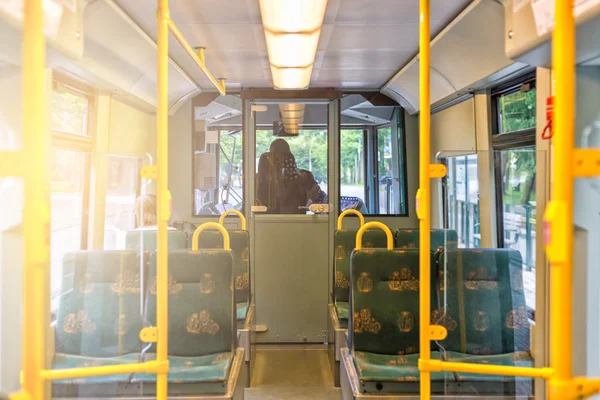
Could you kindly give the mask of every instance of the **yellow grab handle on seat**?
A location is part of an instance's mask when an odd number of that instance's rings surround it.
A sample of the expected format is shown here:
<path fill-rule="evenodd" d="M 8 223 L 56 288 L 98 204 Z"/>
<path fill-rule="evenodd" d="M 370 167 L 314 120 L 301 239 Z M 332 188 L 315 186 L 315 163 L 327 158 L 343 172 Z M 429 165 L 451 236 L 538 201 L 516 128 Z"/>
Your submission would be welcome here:
<path fill-rule="evenodd" d="M 387 249 L 392 251 L 393 247 L 393 235 L 390 229 L 384 224 L 380 222 L 374 222 L 370 222 L 362 226 L 359 230 L 356 237 L 356 242 L 355 249 L 360 250 L 362 249 L 362 239 L 363 235 L 368 229 L 373 228 L 378 228 L 384 231 L 386 235 L 387 239 Z"/>
<path fill-rule="evenodd" d="M 339 215 L 337 222 L 337 230 L 341 230 L 342 229 L 343 219 L 346 215 L 351 214 L 357 215 L 360 221 L 360 225 L 361 227 L 364 225 L 365 221 L 363 215 L 358 211 L 353 209 L 349 209 L 344 211 Z"/>
<path fill-rule="evenodd" d="M 228 210 L 223 213 L 220 217 L 219 219 L 219 223 L 220 225 L 224 225 L 224 220 L 227 215 L 234 214 L 238 216 L 241 219 L 242 223 L 242 228 L 243 230 L 247 230 L 247 221 L 244 215 L 239 211 L 232 209 L 233 210 Z"/>
<path fill-rule="evenodd" d="M 215 222 L 208 222 L 201 225 L 194 231 L 192 239 L 192 250 L 197 252 L 198 248 L 198 240 L 201 232 L 207 229 L 212 228 L 220 231 L 223 236 L 224 240 L 224 250 L 231 250 L 230 245 L 230 238 L 228 233 L 226 229 L 221 225 Z"/>

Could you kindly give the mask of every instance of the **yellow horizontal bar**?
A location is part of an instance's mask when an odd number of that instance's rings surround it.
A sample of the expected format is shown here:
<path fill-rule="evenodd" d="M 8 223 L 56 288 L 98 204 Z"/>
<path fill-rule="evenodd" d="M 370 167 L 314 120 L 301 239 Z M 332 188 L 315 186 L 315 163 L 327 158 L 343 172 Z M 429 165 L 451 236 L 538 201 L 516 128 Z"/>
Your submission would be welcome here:
<path fill-rule="evenodd" d="M 8 399 L 11 400 L 29 400 L 30 398 L 29 394 L 23 391 L 18 391 L 20 392 L 17 392 L 9 394 Z"/>
<path fill-rule="evenodd" d="M 563 380 L 551 379 L 549 382 L 550 395 L 554 398 L 558 398 L 562 400 L 577 400 L 586 398 L 594 395 L 600 393 L 600 378 L 591 379 L 584 377 L 577 377 L 569 380 Z"/>
<path fill-rule="evenodd" d="M 46 370 L 42 371 L 42 377 L 44 380 L 51 381 L 66 379 L 72 379 L 88 377 L 138 373 L 148 373 L 155 374 L 168 372 L 169 366 L 169 362 L 167 361 L 162 362 L 158 361 L 149 361 L 144 363 L 104 366 L 68 369 L 50 370 Z"/>
<path fill-rule="evenodd" d="M 2 151 L 0 154 L 0 176 L 4 177 L 8 177 L 12 176 L 15 177 L 24 175 L 24 170 L 22 167 L 23 152 L 19 151 L 14 152 L 6 151 Z"/>
<path fill-rule="evenodd" d="M 221 95 L 226 95 L 225 80 L 221 78 L 218 80 L 214 77 L 206 67 L 205 62 L 204 53 L 204 49 L 199 49 L 198 53 L 191 47 L 177 27 L 171 19 L 167 17 L 167 22 L 169 30 L 173 34 L 176 39 L 182 46 L 197 65 L 204 73 L 217 89 Z"/>
<path fill-rule="evenodd" d="M 451 362 L 436 360 L 426 360 L 420 359 L 418 364 L 420 371 L 439 372 L 445 371 L 450 372 L 457 372 L 494 375 L 502 375 L 520 377 L 528 377 L 549 379 L 553 374 L 553 369 L 549 368 L 538 368 L 518 367 L 494 365 L 486 365 L 469 363 Z"/>

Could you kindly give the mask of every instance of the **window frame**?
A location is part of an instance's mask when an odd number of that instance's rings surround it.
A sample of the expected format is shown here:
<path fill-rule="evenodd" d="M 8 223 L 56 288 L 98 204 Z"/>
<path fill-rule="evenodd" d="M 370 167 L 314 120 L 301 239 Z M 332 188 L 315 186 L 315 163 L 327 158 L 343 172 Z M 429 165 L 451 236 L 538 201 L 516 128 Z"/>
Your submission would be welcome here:
<path fill-rule="evenodd" d="M 221 215 L 209 214 L 196 214 L 195 209 L 195 189 L 194 184 L 195 180 L 194 157 L 194 153 L 195 151 L 193 145 L 191 147 L 192 166 L 191 183 L 190 181 L 192 196 L 191 200 L 192 204 L 191 212 L 193 218 L 204 218 L 219 219 Z M 221 139 L 221 132 L 224 131 L 240 130 L 242 141 L 241 145 L 242 151 L 242 166 L 244 166 L 244 158 L 245 154 L 244 150 L 246 145 L 246 136 L 243 126 L 229 125 L 218 125 L 214 126 L 206 126 L 206 131 L 215 129 L 219 132 L 219 146 Z M 242 179 L 242 206 L 241 213 L 245 214 L 245 199 L 246 179 Z M 219 176 L 220 168 L 220 149 L 218 147 L 216 155 L 216 172 Z M 217 182 L 216 197 L 218 198 L 220 193 L 218 188 L 220 184 L 217 177 Z M 229 215 L 225 218 L 238 218 L 234 215 Z M 194 139 L 192 137 L 192 144 Z"/>
<path fill-rule="evenodd" d="M 91 167 L 95 136 L 94 125 L 96 118 L 96 99 L 95 92 L 89 87 L 68 78 L 60 74 L 55 73 L 52 85 L 52 92 L 56 92 L 59 85 L 62 90 L 87 99 L 88 103 L 88 113 L 86 123 L 86 135 L 79 135 L 51 128 L 52 150 L 64 150 L 85 153 L 83 198 L 82 202 L 81 241 L 81 250 L 88 250 L 90 207 L 91 181 Z"/>
<path fill-rule="evenodd" d="M 536 73 L 534 71 L 509 82 L 496 88 L 491 92 L 492 118 L 492 145 L 494 164 L 495 192 L 497 247 L 503 249 L 505 244 L 504 235 L 504 217 L 502 191 L 502 170 L 500 153 L 504 150 L 512 150 L 530 148 L 536 148 L 536 127 L 510 132 L 500 133 L 498 99 L 505 95 L 519 92 L 524 85 L 529 85 L 529 90 L 536 89 Z"/>
<path fill-rule="evenodd" d="M 365 204 L 368 209 L 371 209 L 371 204 L 375 203 L 375 213 L 365 214 L 365 217 L 409 217 L 408 196 L 407 198 L 408 187 L 405 124 L 405 120 L 402 108 L 397 108 L 391 121 L 387 123 L 376 125 L 346 125 L 340 126 L 340 140 L 338 140 L 337 181 L 339 198 L 338 199 L 338 215 L 342 213 L 341 204 L 341 134 L 342 130 L 363 129 L 363 151 L 366 156 L 364 161 L 365 183 Z M 398 174 L 399 182 L 399 196 L 405 207 L 405 213 L 394 213 L 384 214 L 380 213 L 379 198 L 377 194 L 379 187 L 378 146 L 378 130 L 392 126 L 395 117 L 397 118 L 398 152 L 398 166 L 400 170 Z M 400 119 L 395 114 L 399 112 Z"/>

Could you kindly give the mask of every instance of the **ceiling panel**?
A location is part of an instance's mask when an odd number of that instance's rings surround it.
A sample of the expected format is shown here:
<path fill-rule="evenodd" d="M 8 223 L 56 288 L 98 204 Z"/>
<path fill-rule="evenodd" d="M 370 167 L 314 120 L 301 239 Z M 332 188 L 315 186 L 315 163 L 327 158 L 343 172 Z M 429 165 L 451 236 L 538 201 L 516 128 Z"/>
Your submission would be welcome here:
<path fill-rule="evenodd" d="M 419 0 L 329 0 L 311 82 L 312 86 L 325 87 L 379 88 L 414 57 L 418 49 Z M 206 63 L 216 77 L 225 77 L 230 85 L 237 87 L 271 87 L 272 83 L 258 0 L 170 0 L 170 10 L 172 18 L 193 47 L 206 47 Z M 156 38 L 155 8 L 146 0 L 115 0 L 151 37 Z M 432 34 L 436 34 L 472 0 L 431 0 L 431 15 Z M 210 89 L 210 83 L 176 42 L 170 37 L 170 55 L 201 87 Z"/>

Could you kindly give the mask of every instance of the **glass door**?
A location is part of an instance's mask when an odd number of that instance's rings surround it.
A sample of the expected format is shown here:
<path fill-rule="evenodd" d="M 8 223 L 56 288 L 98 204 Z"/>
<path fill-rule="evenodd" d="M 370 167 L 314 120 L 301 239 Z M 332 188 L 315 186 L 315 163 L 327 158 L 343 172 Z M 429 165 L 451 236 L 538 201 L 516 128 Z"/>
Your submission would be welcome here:
<path fill-rule="evenodd" d="M 327 341 L 327 318 L 330 222 L 329 214 L 332 161 L 329 157 L 331 142 L 330 102 L 281 102 L 275 101 L 265 102 L 255 101 L 265 111 L 257 112 L 250 111 L 253 104 L 245 105 L 250 117 L 245 119 L 251 131 L 249 135 L 255 141 L 247 146 L 253 154 L 247 158 L 253 165 L 247 167 L 253 173 L 249 199 L 251 236 L 253 240 L 255 297 L 256 301 L 256 322 L 259 327 L 257 341 L 264 343 L 281 342 L 285 343 L 302 342 L 315 343 Z"/>

